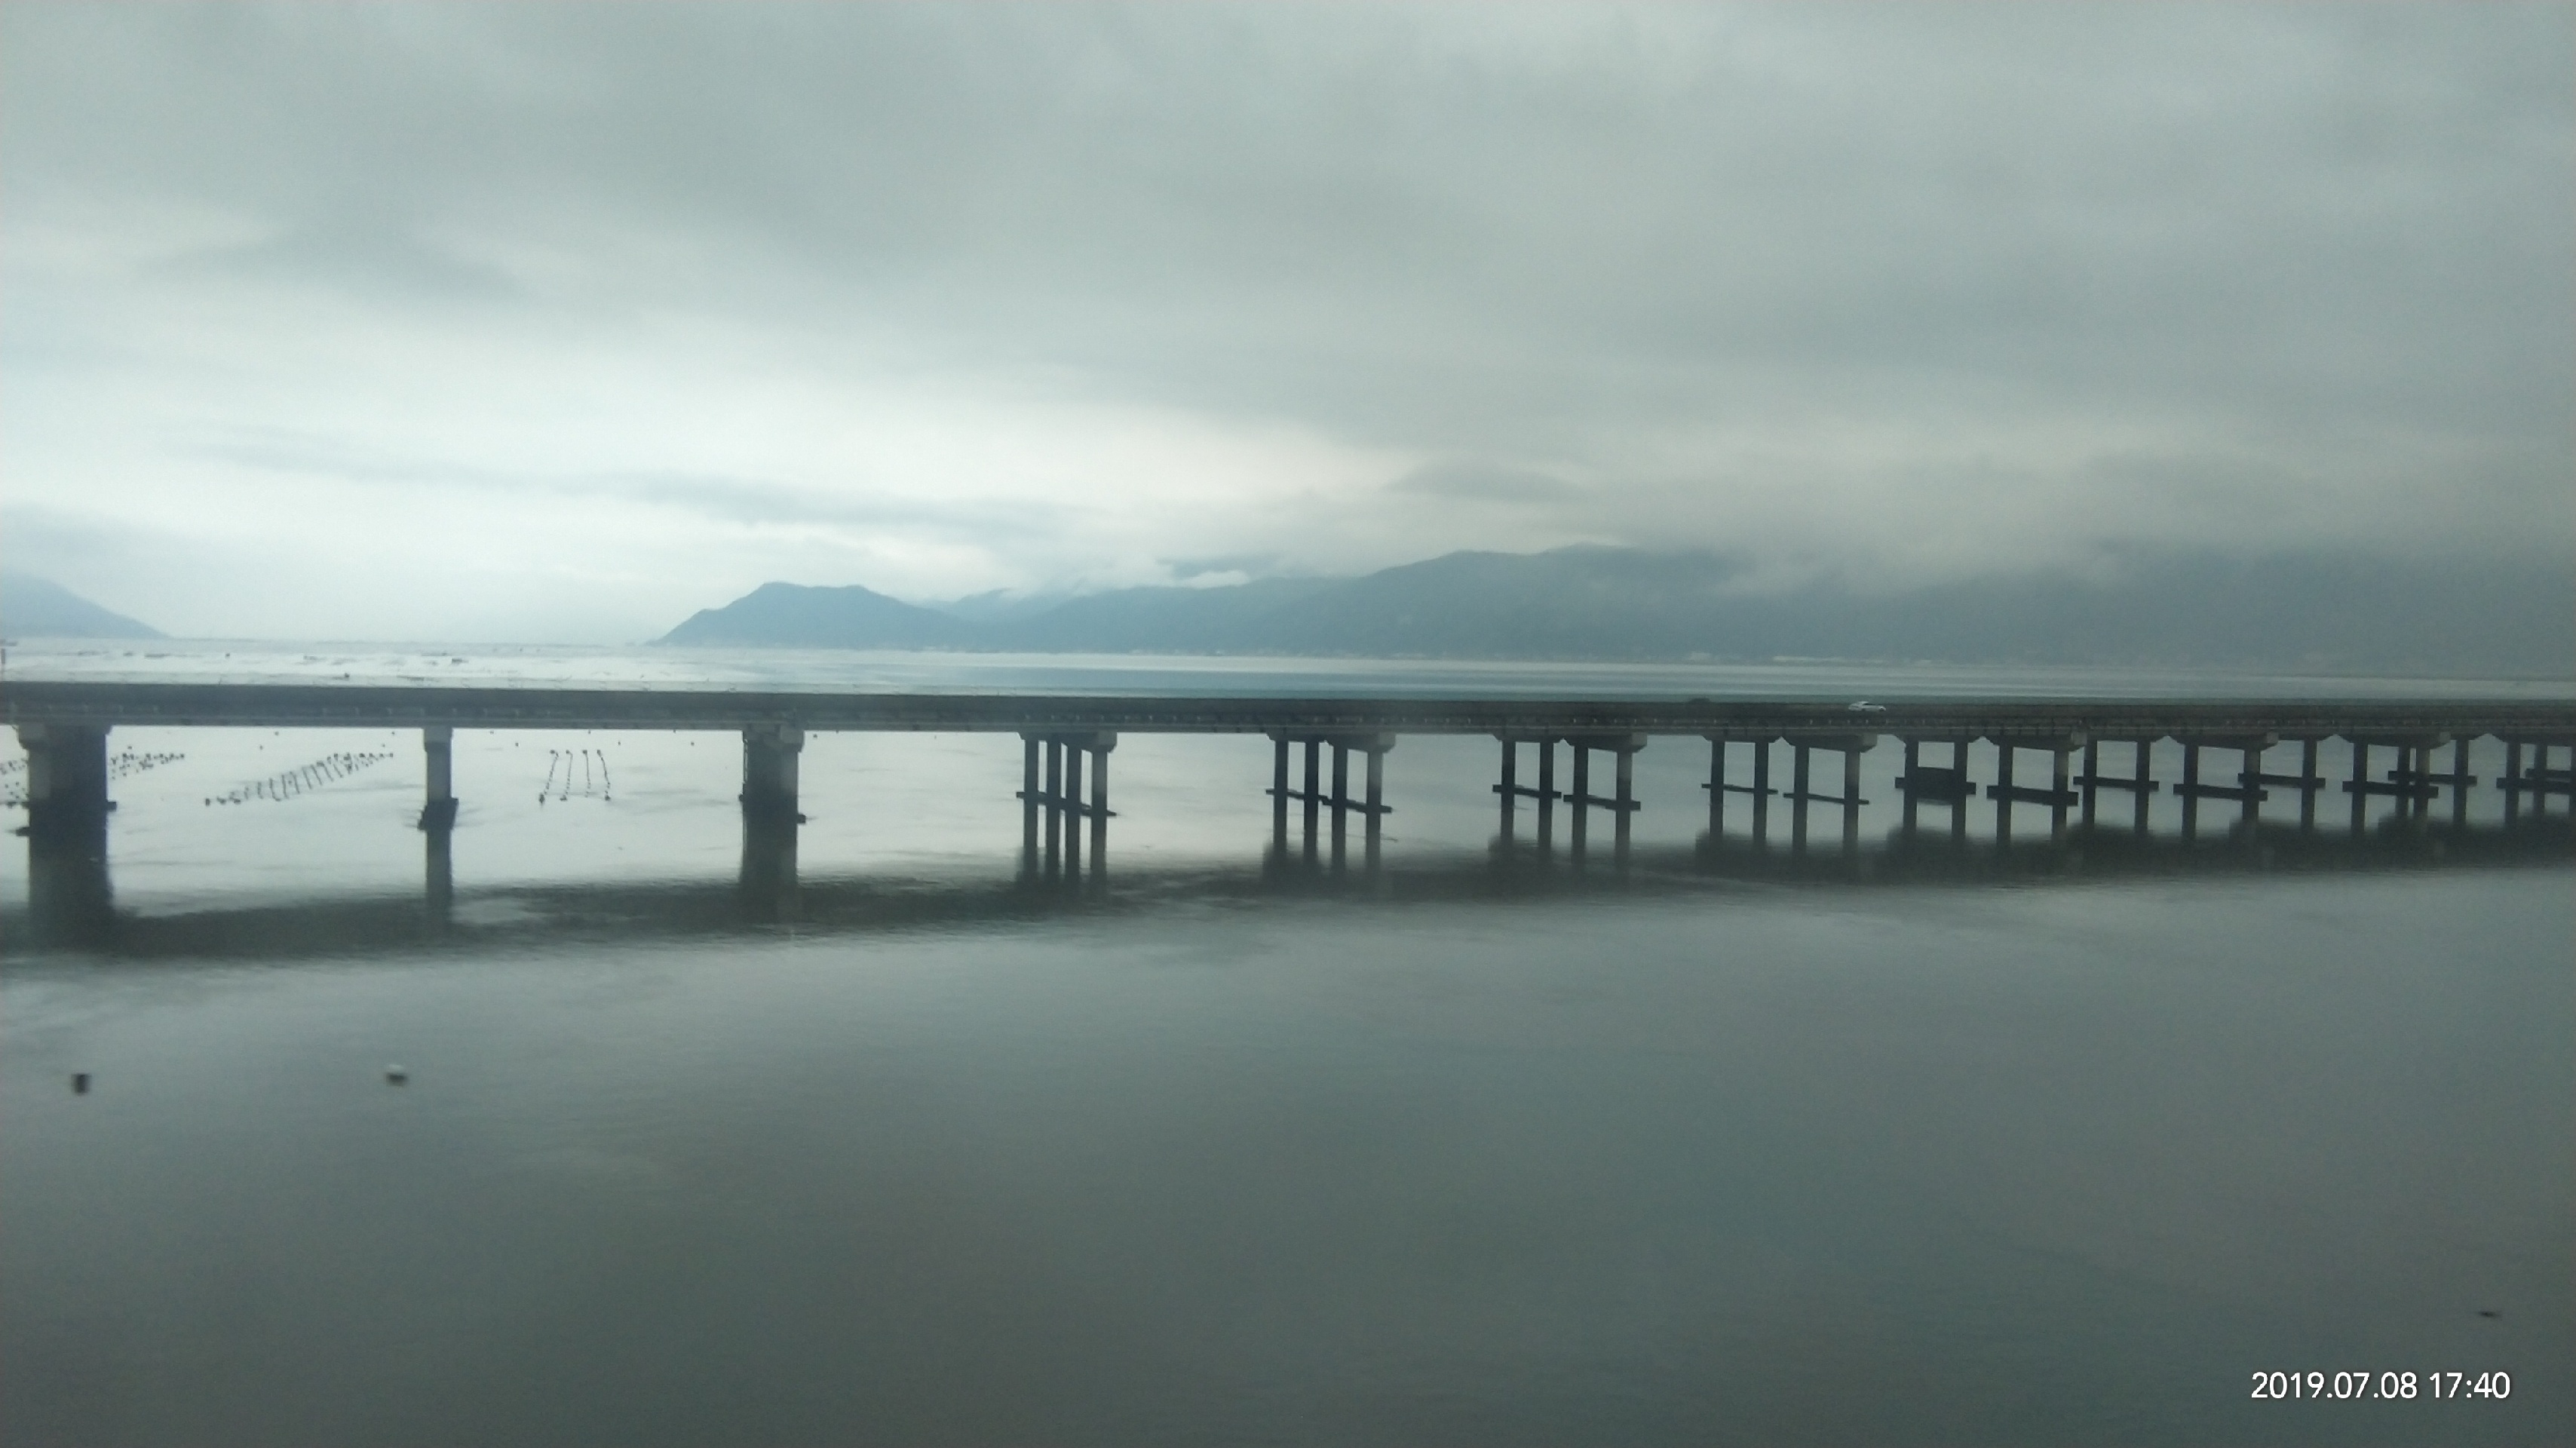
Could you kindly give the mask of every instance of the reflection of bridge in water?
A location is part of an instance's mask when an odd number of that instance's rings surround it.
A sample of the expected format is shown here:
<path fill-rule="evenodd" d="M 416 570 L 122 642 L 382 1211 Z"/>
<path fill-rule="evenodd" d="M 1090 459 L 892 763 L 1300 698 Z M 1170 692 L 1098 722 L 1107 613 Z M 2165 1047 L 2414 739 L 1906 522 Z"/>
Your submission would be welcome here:
<path fill-rule="evenodd" d="M 427 896 L 436 917 L 454 897 L 451 843 L 459 812 L 451 759 L 454 730 L 726 730 L 742 737 L 742 853 L 734 913 L 793 919 L 812 907 L 798 875 L 799 759 L 808 730 L 1017 733 L 1023 738 L 1021 887 L 1106 886 L 1110 759 L 1120 733 L 1264 734 L 1273 742 L 1271 881 L 1310 880 L 1353 873 L 1351 835 L 1358 824 L 1357 875 L 1391 888 L 1381 862 L 1387 756 L 1403 734 L 1487 734 L 1500 741 L 1496 856 L 1697 879 L 1726 866 L 1875 878 L 1990 869 L 1999 861 L 2195 861 L 2207 835 L 2224 833 L 2244 846 L 2223 867 L 2377 852 L 2392 829 L 2401 846 L 2480 854 L 2486 839 L 2559 838 L 2576 742 L 2576 704 L 2562 701 L 1909 701 L 1877 708 L 1800 702 L 871 695 L 665 690 L 12 682 L 0 687 L 0 714 L 26 746 L 31 909 L 49 928 L 83 936 L 110 925 L 107 735 L 115 727 L 420 728 L 424 747 Z M 1707 833 L 1684 865 L 1633 844 L 1634 756 L 1656 737 L 1705 741 Z M 1901 825 L 1885 846 L 1861 849 L 1861 758 L 1885 736 L 1902 745 Z M 2178 856 L 2147 831 L 2150 797 L 2168 790 L 2182 802 Z M 2502 829 L 2472 828 L 2470 799 L 2488 767 L 2502 799 Z M 2019 855 L 2015 827 L 2023 810 L 2046 815 L 2046 850 Z M 2298 798 L 2298 826 L 2275 826 L 2261 809 L 2276 792 Z M 1972 847 L 1968 821 L 1981 796 L 1993 809 L 1992 841 Z M 1993 746 L 1994 778 L 1980 789 L 1969 768 L 1972 742 Z M 2046 786 L 2019 782 L 2020 755 L 2035 751 L 2049 762 Z M 1839 756 L 1838 794 L 1819 789 L 1816 755 Z M 2155 778 L 2159 747 L 2178 747 L 2178 778 Z M 2319 818 L 2322 799 L 2348 801 L 2339 833 Z M 2232 774 L 2203 774 L 2207 750 L 2234 757 Z M 2329 778 L 2320 746 L 2336 741 L 2345 771 Z M 1809 838 L 1815 823 L 1840 826 L 1833 849 Z M 1731 832 L 1729 803 L 1740 796 L 1745 834 Z M 1607 851 L 1592 838 L 1594 815 L 1607 815 Z M 2373 802 L 2394 802 L 2392 817 L 2373 823 Z M 2200 819 L 2206 802 L 2234 820 Z"/>
<path fill-rule="evenodd" d="M 833 935 L 1034 921 L 1068 913 L 1148 914 L 1163 907 L 1343 899 L 1370 909 L 1465 903 L 1509 910 L 1602 895 L 1637 901 L 1720 896 L 1747 886 L 1840 892 L 1954 888 L 2083 886 L 2137 880 L 2560 869 L 2576 859 L 2576 838 L 2556 817 L 2460 828 L 2396 816 L 2359 835 L 2277 824 L 2196 838 L 2076 826 L 2061 840 L 1955 842 L 1945 830 L 1897 829 L 1864 843 L 1799 849 L 1742 836 L 1702 836 L 1694 846 L 1635 845 L 1624 867 L 1496 834 L 1484 850 L 1423 850 L 1377 866 L 1274 843 L 1254 862 L 1203 861 L 1122 867 L 1116 890 L 1066 888 L 1066 877 L 879 872 L 782 882 L 747 869 L 739 879 L 505 884 L 457 893 L 438 875 L 424 894 L 335 896 L 159 913 L 82 909 L 62 896 L 63 879 L 31 894 L 30 938 L 131 959 L 277 960 L 472 945 L 713 939 L 772 928 L 790 914 L 800 934 Z M 83 893 L 104 902 L 103 877 Z M 758 895 L 784 885 L 788 899 Z"/>

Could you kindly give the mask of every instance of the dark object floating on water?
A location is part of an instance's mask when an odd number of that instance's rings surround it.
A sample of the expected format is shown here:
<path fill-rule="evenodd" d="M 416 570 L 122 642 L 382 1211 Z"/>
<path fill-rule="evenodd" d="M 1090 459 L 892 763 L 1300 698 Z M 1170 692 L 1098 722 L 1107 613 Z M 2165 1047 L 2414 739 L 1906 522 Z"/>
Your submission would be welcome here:
<path fill-rule="evenodd" d="M 85 1072 L 72 1074 L 71 1083 L 73 1092 L 77 1095 L 88 1095 L 91 1079 L 90 1074 Z"/>
<path fill-rule="evenodd" d="M 2491 1309 L 2480 1309 L 2477 1314 L 2483 1318 L 2493 1319 L 2500 1318 L 2501 1315 L 2499 1311 Z"/>
<path fill-rule="evenodd" d="M 388 1083 L 399 1086 L 407 1083 L 408 1073 L 402 1066 L 397 1064 L 386 1067 L 385 1078 Z"/>

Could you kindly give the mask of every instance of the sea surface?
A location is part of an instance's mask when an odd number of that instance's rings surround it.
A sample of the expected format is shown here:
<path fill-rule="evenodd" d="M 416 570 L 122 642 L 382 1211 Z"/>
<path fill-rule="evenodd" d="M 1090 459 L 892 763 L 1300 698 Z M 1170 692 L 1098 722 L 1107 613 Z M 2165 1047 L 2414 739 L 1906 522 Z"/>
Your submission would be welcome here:
<path fill-rule="evenodd" d="M 793 882 L 749 868 L 729 734 L 459 732 L 459 821 L 442 854 L 422 833 L 416 732 L 117 729 L 106 916 L 54 919 L 19 846 L 0 868 L 0 1442 L 156 1444 L 1275 1443 L 2534 1443 L 2576 1442 L 2576 844 L 2564 799 L 2507 820 L 2489 740 L 2465 811 L 2276 789 L 2250 829 L 2233 806 L 2101 795 L 2094 814 L 1898 803 L 1894 740 L 1864 755 L 1860 808 L 1709 815 L 1705 742 L 1659 739 L 1640 754 L 1629 854 L 1499 811 L 1494 740 L 1406 737 L 1388 757 L 1380 842 L 1275 836 L 1264 738 L 1125 735 L 1112 753 L 1106 852 L 1054 877 L 1025 858 L 1016 736 L 814 734 L 805 746 Z M 2570 698 L 2571 684 L 1780 663 L 1755 667 L 43 642 L 9 646 L 4 678 L 320 679 L 840 690 L 1778 698 Z M 2321 1374 L 2327 1398 L 2253 1396 L 2272 1371 Z M 2413 1373 L 2415 1397 L 2336 1399 L 2337 1373 L 2393 1387 Z M 0 794 L 23 787 L 23 755 L 0 735 Z"/>

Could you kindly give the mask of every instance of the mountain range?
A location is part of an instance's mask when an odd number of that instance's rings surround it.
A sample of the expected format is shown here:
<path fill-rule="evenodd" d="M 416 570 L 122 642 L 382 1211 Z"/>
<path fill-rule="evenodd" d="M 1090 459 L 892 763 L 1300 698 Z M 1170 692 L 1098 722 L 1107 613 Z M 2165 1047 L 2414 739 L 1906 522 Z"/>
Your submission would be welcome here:
<path fill-rule="evenodd" d="M 1578 545 L 1532 555 L 1462 552 L 1352 578 L 1269 579 L 1225 587 L 1134 587 L 1014 608 L 988 594 L 943 606 L 906 603 L 866 589 L 769 583 L 729 605 L 699 612 L 659 641 L 671 645 L 1565 659 L 1704 659 L 1750 661 L 1789 657 L 1996 663 L 2233 667 L 2565 678 L 2576 671 L 2576 566 L 2488 561 L 2450 565 L 2318 551 L 2245 557 L 2193 551 L 2135 551 L 2109 558 L 2094 572 L 2054 571 L 1873 592 L 1836 579 L 1765 591 L 1742 562 L 1719 556 Z"/>
<path fill-rule="evenodd" d="M 16 572 L 0 572 L 0 636 L 15 638 L 106 638 L 155 639 L 165 637 L 160 631 L 131 618 L 106 609 L 49 580 Z"/>

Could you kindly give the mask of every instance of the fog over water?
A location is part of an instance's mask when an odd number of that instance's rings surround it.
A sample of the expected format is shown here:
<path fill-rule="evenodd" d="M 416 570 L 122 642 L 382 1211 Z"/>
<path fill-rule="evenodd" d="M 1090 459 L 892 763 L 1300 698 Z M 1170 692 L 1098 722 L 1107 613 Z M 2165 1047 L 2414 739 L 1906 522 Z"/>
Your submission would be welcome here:
<path fill-rule="evenodd" d="M 1023 878 L 1015 737 L 815 734 L 805 748 L 794 909 L 746 896 L 733 735 L 460 733 L 449 907 L 426 897 L 416 733 L 118 729 L 110 854 L 111 920 L 49 935 L 20 857 L 0 872 L 0 1436 L 12 1442 L 2208 1442 L 2552 1443 L 2576 1429 L 2576 1172 L 2563 1147 L 2576 1127 L 2575 846 L 2563 797 L 2537 820 L 2482 783 L 2465 818 L 2326 794 L 2310 826 L 2281 789 L 2246 833 L 2234 805 L 2154 799 L 2141 835 L 2123 798 L 2053 839 L 2046 808 L 1923 808 L 1905 832 L 1891 740 L 1866 755 L 1855 834 L 1820 806 L 1801 850 L 1778 802 L 1758 843 L 1741 800 L 1708 839 L 1705 742 L 1658 739 L 1638 755 L 1634 853 L 1539 851 L 1529 810 L 1499 844 L 1493 740 L 1406 737 L 1390 755 L 1382 855 L 1272 840 L 1266 739 L 1125 735 L 1113 753 L 1106 873 L 1082 888 Z M 1837 665 L 1693 674 L 1476 665 L 1477 692 L 1847 696 L 1886 677 Z M 155 650 L 11 651 L 11 677 L 143 671 L 283 678 L 432 670 L 428 654 Z M 1143 693 L 1215 664 L 846 658 L 842 682 Z M 584 652 L 437 655 L 458 677 L 671 683 L 666 667 L 814 678 L 803 658 Z M 2254 1402 L 2250 1375 L 2262 1370 L 2510 1373 L 2510 1398 Z M 1446 673 L 1289 661 L 1241 666 L 1291 693 L 1445 692 Z M 390 757 L 284 798 L 205 802 L 314 759 Z M 2117 693 L 2106 676 L 1979 676 L 1976 691 L 2032 697 Z"/>

